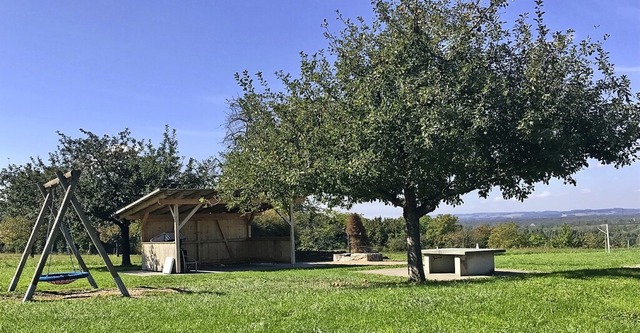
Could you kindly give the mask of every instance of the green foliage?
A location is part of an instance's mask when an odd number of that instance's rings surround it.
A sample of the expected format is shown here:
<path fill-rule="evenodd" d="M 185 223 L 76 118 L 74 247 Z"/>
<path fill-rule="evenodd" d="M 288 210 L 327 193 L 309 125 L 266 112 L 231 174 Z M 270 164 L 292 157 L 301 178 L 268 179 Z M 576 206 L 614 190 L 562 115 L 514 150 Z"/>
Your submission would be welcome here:
<path fill-rule="evenodd" d="M 269 210 L 262 213 L 253 219 L 251 226 L 252 228 L 252 237 L 280 237 L 289 236 L 290 232 L 290 228 L 289 224 L 284 221 L 274 210 Z"/>
<path fill-rule="evenodd" d="M 56 151 L 50 153 L 48 163 L 36 158 L 22 166 L 10 165 L 0 171 L 0 209 L 5 217 L 23 216 L 33 224 L 42 203 L 42 197 L 35 186 L 36 182 L 43 183 L 55 177 L 54 171 L 62 171 L 77 169 L 82 171 L 76 193 L 89 217 L 101 232 L 101 236 L 104 241 L 115 246 L 115 242 L 120 242 L 120 248 L 125 265 L 129 264 L 131 228 L 136 228 L 131 221 L 119 220 L 113 216 L 114 212 L 156 188 L 167 187 L 200 187 L 213 185 L 218 164 L 217 160 L 212 158 L 199 162 L 191 158 L 185 167 L 178 152 L 178 144 L 174 130 L 166 126 L 161 143 L 156 146 L 149 141 L 134 138 L 128 128 L 118 134 L 100 136 L 89 131 L 81 130 L 83 137 L 77 138 L 58 132 L 59 142 Z M 72 223 L 75 227 L 75 240 L 81 249 L 90 250 L 90 241 L 83 230 L 78 227 L 78 223 Z M 68 214 L 66 218 L 77 221 L 72 215 Z"/>
<path fill-rule="evenodd" d="M 248 209 L 266 200 L 286 210 L 296 198 L 312 195 L 331 204 L 349 204 L 377 200 L 402 208 L 405 219 L 412 281 L 424 281 L 420 250 L 420 218 L 442 204 L 462 204 L 462 195 L 476 190 L 485 198 L 493 187 L 498 187 L 505 198 L 526 199 L 538 182 L 548 183 L 553 177 L 574 184 L 573 174 L 587 165 L 589 158 L 617 166 L 627 165 L 636 160 L 640 144 L 640 94 L 632 94 L 628 78 L 617 76 L 601 43 L 589 40 L 575 41 L 573 31 L 551 32 L 545 24 L 542 1 L 537 1 L 533 22 L 524 14 L 510 28 L 499 15 L 508 1 L 472 2 L 446 1 L 374 1 L 374 21 L 340 19 L 344 28 L 336 34 L 327 28 L 328 49 L 312 55 L 302 54 L 299 79 L 280 73 L 285 92 L 274 93 L 259 76 L 259 89 L 246 72 L 237 78 L 245 93 L 231 103 L 232 113 L 229 119 L 229 149 L 225 154 L 225 168 L 220 182 L 228 201 Z"/>
<path fill-rule="evenodd" d="M 216 158 L 210 157 L 201 161 L 191 158 L 190 157 L 187 163 L 179 174 L 178 184 L 180 188 L 191 189 L 203 189 L 201 188 L 211 189 L 216 188 L 217 182 L 217 178 L 219 174 L 220 161 Z"/>
<path fill-rule="evenodd" d="M 546 246 L 548 241 L 544 234 L 538 232 L 534 232 L 529 234 L 526 240 L 527 246 L 532 247 L 542 247 Z"/>
<path fill-rule="evenodd" d="M 394 236 L 389 239 L 387 244 L 386 246 L 386 250 L 393 251 L 407 251 L 407 244 L 406 237 L 400 237 Z"/>
<path fill-rule="evenodd" d="M 483 224 L 484 225 L 479 225 L 474 228 L 471 233 L 471 242 L 475 247 L 476 243 L 480 248 L 487 248 L 489 240 L 493 227 L 489 225 Z"/>
<path fill-rule="evenodd" d="M 573 229 L 567 224 L 563 224 L 558 232 L 551 238 L 550 242 L 552 247 L 563 248 L 582 247 L 582 240 L 577 231 Z"/>
<path fill-rule="evenodd" d="M 345 214 L 324 210 L 312 205 L 305 205 L 300 211 L 296 213 L 297 237 L 297 249 L 305 251 L 311 251 L 345 249 L 347 246 L 347 237 L 345 231 Z"/>
<path fill-rule="evenodd" d="M 496 226 L 492 228 L 491 234 L 488 241 L 488 246 L 492 248 L 509 248 L 526 247 L 526 241 L 522 233 L 518 224 L 512 222 L 510 223 L 503 223 Z"/>
<path fill-rule="evenodd" d="M 107 251 L 111 253 L 121 254 L 122 250 L 119 245 L 122 244 L 122 234 L 120 228 L 114 224 L 102 224 L 97 227 L 100 239 Z M 141 248 L 140 239 L 140 225 L 136 222 L 132 222 L 129 227 L 129 239 L 128 241 L 131 247 L 131 253 L 140 253 Z M 80 243 L 89 245 L 89 240 Z M 94 250 L 92 244 L 89 250 Z M 78 230 L 83 232 L 85 230 Z"/>
<path fill-rule="evenodd" d="M 363 224 L 367 232 L 367 234 L 372 246 L 377 248 L 378 250 L 382 250 L 383 248 L 392 247 L 390 243 L 401 243 L 401 250 L 406 252 L 406 239 L 404 229 L 405 231 L 405 222 L 403 218 L 379 218 L 367 219 L 363 219 Z M 399 247 L 393 246 L 393 251 L 397 251 Z"/>
<path fill-rule="evenodd" d="M 5 252 L 22 252 L 26 246 L 28 240 L 31 232 L 32 223 L 25 218 L 19 217 L 8 217 L 0 220 L 0 249 Z"/>
<path fill-rule="evenodd" d="M 584 247 L 589 248 L 595 249 L 600 248 L 606 248 L 606 243 L 605 234 L 598 231 L 593 231 L 591 232 L 586 233 L 583 237 L 583 241 L 582 243 Z"/>
<path fill-rule="evenodd" d="M 41 193 L 35 185 L 38 182 L 44 183 L 50 179 L 55 177 L 55 165 L 47 166 L 43 160 L 39 158 L 32 158 L 31 161 L 23 165 L 19 165 L 11 164 L 0 171 L 0 218 L 9 217 L 22 217 L 26 219 L 35 221 L 43 200 Z"/>
<path fill-rule="evenodd" d="M 462 226 L 460 225 L 456 216 L 449 214 L 441 214 L 433 218 L 427 219 L 426 234 L 426 242 L 428 247 L 463 247 L 465 244 L 460 244 L 462 233 Z"/>

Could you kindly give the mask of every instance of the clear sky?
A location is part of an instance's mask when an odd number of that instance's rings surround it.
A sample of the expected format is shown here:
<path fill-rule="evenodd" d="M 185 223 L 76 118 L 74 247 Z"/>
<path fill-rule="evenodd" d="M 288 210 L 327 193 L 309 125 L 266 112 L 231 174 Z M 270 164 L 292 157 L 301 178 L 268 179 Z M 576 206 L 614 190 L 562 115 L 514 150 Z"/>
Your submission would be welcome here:
<path fill-rule="evenodd" d="M 297 75 L 300 51 L 312 53 L 327 46 L 320 23 L 327 18 L 333 31 L 341 29 L 334 11 L 338 9 L 347 17 L 371 17 L 369 1 L 338 0 L 278 1 L 232 1 L 4 1 L 0 7 L 0 168 L 12 163 L 23 164 L 32 156 L 45 156 L 57 146 L 56 130 L 72 136 L 80 136 L 79 127 L 100 134 L 114 134 L 126 128 L 131 129 L 135 137 L 149 139 L 158 144 L 166 123 L 176 129 L 181 156 L 200 158 L 218 155 L 224 133 L 223 125 L 227 112 L 226 100 L 238 96 L 240 90 L 234 80 L 234 73 L 247 69 L 251 73 L 262 71 L 272 80 L 274 71 L 281 70 Z M 455 208 L 442 206 L 435 213 L 463 213 L 498 211 L 553 210 L 624 207 L 640 209 L 640 163 L 619 170 L 594 163 L 577 174 L 578 187 L 553 182 L 550 186 L 539 186 L 533 196 L 523 203 L 503 200 L 495 190 L 486 201 L 474 195 L 466 195 L 464 205 Z M 626 74 L 632 79 L 634 91 L 640 91 L 640 1 L 633 0 L 546 1 L 547 22 L 554 31 L 575 28 L 577 37 L 612 35 L 605 45 L 620 74 Z M 368 204 L 353 207 L 366 216 L 399 216 L 401 211 L 379 204 Z M 515 14 L 532 9 L 533 0 L 516 0 L 504 13 L 505 19 L 511 21 Z"/>

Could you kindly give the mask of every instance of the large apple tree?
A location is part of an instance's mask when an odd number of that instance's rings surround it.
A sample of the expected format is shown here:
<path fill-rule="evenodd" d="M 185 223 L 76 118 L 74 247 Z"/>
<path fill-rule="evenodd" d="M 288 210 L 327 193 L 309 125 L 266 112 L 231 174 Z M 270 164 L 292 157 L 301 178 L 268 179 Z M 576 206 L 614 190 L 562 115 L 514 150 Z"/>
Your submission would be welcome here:
<path fill-rule="evenodd" d="M 328 49 L 312 55 L 302 54 L 300 77 L 280 73 L 284 91 L 275 93 L 262 82 L 257 88 L 248 74 L 237 77 L 245 93 L 232 102 L 229 143 L 221 184 L 228 192 L 235 188 L 235 201 L 249 202 L 251 197 L 280 198 L 312 195 L 331 204 L 350 204 L 377 200 L 402 208 L 406 226 L 410 280 L 420 282 L 425 280 L 421 257 L 419 219 L 443 204 L 461 205 L 463 195 L 476 190 L 484 198 L 496 186 L 505 198 L 527 199 L 537 184 L 556 179 L 575 185 L 573 174 L 587 166 L 590 159 L 619 167 L 635 162 L 640 148 L 640 94 L 631 92 L 629 80 L 624 76 L 617 76 L 601 41 L 575 40 L 573 31 L 551 32 L 545 24 L 542 0 L 538 0 L 532 16 L 524 14 L 509 25 L 501 20 L 500 11 L 509 4 L 507 0 L 479 1 L 373 0 L 374 21 L 339 19 L 345 27 L 335 34 L 327 27 Z"/>

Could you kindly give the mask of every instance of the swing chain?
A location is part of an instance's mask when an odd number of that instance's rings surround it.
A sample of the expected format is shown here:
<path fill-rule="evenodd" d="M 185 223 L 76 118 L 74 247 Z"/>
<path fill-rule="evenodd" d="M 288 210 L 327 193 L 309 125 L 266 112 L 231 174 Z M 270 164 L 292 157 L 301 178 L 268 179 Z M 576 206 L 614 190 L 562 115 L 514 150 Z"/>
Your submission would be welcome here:
<path fill-rule="evenodd" d="M 66 229 L 65 235 L 62 236 L 65 240 L 67 252 L 68 253 L 71 266 L 73 272 L 78 272 L 78 268 L 77 270 L 75 264 L 73 257 L 73 253 L 72 244 L 75 242 L 71 228 L 71 224 L 67 218 L 66 221 L 66 225 L 61 225 L 62 230 Z M 52 226 L 55 218 L 56 205 L 55 204 L 56 193 L 56 188 L 51 188 L 51 192 L 52 198 L 50 206 L 50 210 L 49 219 L 47 230 L 47 236 L 51 233 Z M 50 269 L 52 260 L 52 256 L 49 256 L 47 264 L 47 275 L 51 275 Z M 66 234 L 70 238 L 67 240 Z"/>

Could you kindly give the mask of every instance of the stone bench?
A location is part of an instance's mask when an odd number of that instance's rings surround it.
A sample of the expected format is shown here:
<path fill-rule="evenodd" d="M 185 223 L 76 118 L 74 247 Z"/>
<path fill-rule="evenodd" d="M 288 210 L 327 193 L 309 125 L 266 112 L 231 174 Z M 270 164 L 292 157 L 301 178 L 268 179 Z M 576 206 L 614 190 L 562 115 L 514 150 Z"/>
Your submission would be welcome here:
<path fill-rule="evenodd" d="M 488 249 L 466 248 L 445 248 L 441 249 L 434 249 L 422 250 L 424 268 L 427 275 L 440 273 L 447 274 L 453 274 L 457 276 L 493 275 L 495 271 L 494 257 L 495 253 L 504 253 L 505 249 Z"/>

